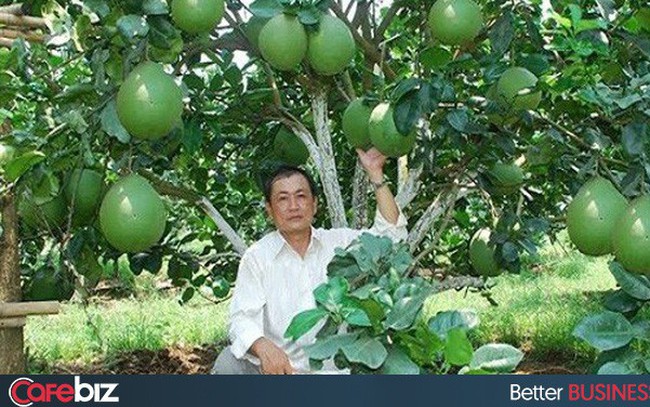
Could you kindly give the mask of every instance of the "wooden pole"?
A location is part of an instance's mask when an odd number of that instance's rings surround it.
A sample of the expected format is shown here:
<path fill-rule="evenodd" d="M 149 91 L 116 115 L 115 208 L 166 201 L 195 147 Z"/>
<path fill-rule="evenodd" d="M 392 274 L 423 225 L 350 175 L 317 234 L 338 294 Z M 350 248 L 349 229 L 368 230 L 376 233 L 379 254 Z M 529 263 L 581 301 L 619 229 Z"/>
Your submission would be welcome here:
<path fill-rule="evenodd" d="M 0 46 L 11 48 L 13 43 L 14 39 L 2 38 L 0 38 Z"/>
<path fill-rule="evenodd" d="M 45 35 L 31 31 L 26 32 L 9 29 L 0 28 L 0 38 L 10 39 L 23 38 L 29 41 L 34 42 L 43 42 Z"/>
<path fill-rule="evenodd" d="M 55 301 L 40 301 L 36 302 L 26 302 L 4 303 L 0 303 L 0 321 L 2 318 L 21 317 L 29 315 L 58 314 L 60 310 L 60 304 Z"/>
<path fill-rule="evenodd" d="M 19 317 L 15 318 L 12 318 L 0 319 L 0 329 L 9 328 L 21 328 L 25 326 L 26 322 L 26 318 L 24 317 Z"/>
<path fill-rule="evenodd" d="M 23 15 L 22 6 L 22 2 L 17 4 L 8 5 L 4 6 L 0 6 L 0 13 L 3 13 L 17 15 Z"/>
<path fill-rule="evenodd" d="M 12 14 L 4 13 L 0 13 L 0 24 L 8 25 L 12 26 L 33 27 L 46 27 L 46 20 L 42 18 L 37 17 L 25 16 L 17 16 Z"/>

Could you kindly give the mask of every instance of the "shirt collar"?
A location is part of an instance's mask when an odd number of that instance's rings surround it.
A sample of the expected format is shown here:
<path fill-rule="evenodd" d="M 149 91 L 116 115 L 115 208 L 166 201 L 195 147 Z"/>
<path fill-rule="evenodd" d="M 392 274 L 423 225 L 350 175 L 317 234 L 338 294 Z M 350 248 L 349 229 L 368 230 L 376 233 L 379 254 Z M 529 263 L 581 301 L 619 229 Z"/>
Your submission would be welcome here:
<path fill-rule="evenodd" d="M 289 245 L 279 231 L 275 230 L 273 233 L 273 238 L 271 242 L 271 253 L 274 258 L 278 256 L 286 244 L 287 248 Z M 309 247 L 311 248 L 314 242 L 322 243 L 322 239 L 321 230 L 311 226 L 311 239 Z"/>

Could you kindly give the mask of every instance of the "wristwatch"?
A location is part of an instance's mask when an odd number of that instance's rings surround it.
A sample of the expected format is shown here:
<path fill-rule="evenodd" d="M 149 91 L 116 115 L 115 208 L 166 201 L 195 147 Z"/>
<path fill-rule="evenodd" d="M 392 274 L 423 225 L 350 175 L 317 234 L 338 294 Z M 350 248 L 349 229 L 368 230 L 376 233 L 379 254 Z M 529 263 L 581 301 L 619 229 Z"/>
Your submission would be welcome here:
<path fill-rule="evenodd" d="M 382 187 L 387 185 L 388 183 L 389 182 L 383 180 L 379 182 L 376 182 L 370 181 L 370 183 L 373 187 L 375 191 L 376 191 Z"/>

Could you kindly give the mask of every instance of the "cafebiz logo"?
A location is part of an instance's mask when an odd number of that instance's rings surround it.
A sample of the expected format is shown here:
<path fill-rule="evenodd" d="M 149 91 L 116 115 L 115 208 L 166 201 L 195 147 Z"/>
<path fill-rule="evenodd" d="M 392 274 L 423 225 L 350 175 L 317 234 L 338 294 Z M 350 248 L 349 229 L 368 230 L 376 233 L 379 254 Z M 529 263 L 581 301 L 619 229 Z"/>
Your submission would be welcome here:
<path fill-rule="evenodd" d="M 81 382 L 79 376 L 74 376 L 74 385 L 67 383 L 58 384 L 56 383 L 39 383 L 29 378 L 19 378 L 12 383 L 9 389 L 9 397 L 14 404 L 19 407 L 27 407 L 37 403 L 47 403 L 57 401 L 63 403 L 84 403 L 88 402 L 103 403 L 114 403 L 119 402 L 119 397 L 112 395 L 118 383 L 98 383 L 90 384 Z"/>

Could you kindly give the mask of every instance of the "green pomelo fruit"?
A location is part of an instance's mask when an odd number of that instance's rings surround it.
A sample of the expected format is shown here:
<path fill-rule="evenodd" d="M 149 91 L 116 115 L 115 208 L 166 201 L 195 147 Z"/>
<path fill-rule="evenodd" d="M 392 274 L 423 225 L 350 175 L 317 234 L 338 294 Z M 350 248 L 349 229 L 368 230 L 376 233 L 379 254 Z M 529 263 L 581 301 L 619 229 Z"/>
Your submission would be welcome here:
<path fill-rule="evenodd" d="M 281 127 L 274 139 L 273 146 L 273 150 L 276 156 L 282 161 L 288 164 L 296 166 L 304 164 L 309 159 L 309 152 L 307 148 L 300 138 L 284 127 Z"/>
<path fill-rule="evenodd" d="M 319 28 L 317 32 L 309 34 L 307 56 L 307 60 L 316 72 L 323 75 L 334 75 L 344 70 L 350 63 L 354 57 L 355 51 L 355 43 L 352 35 L 348 27 L 340 19 L 326 14 L 321 17 Z"/>
<path fill-rule="evenodd" d="M 15 150 L 12 146 L 0 143 L 0 168 L 1 168 L 15 157 Z"/>
<path fill-rule="evenodd" d="M 75 289 L 71 276 L 67 276 L 50 266 L 45 266 L 36 271 L 24 288 L 24 299 L 30 301 L 67 301 L 73 296 Z"/>
<path fill-rule="evenodd" d="M 183 97 L 181 89 L 174 81 L 172 77 L 164 72 L 161 65 L 151 62 L 146 62 L 137 66 L 128 76 L 120 88 L 117 95 L 117 112 L 121 123 L 130 134 L 137 138 L 148 140 L 158 139 L 168 134 L 181 119 L 183 107 Z"/>
<path fill-rule="evenodd" d="M 449 45 L 458 45 L 465 44 L 473 40 L 477 35 L 481 29 L 483 24 L 483 19 L 480 7 L 473 0 L 439 0 L 434 3 L 430 10 L 428 18 L 428 25 L 432 36 L 442 43 Z"/>
<path fill-rule="evenodd" d="M 517 110 L 533 110 L 539 105 L 542 96 L 540 91 L 535 91 L 528 93 L 523 92 L 524 90 L 535 87 L 538 81 L 536 76 L 525 68 L 518 67 L 514 67 L 508 69 L 502 74 L 497 83 L 497 100 L 506 108 Z"/>
<path fill-rule="evenodd" d="M 256 16 L 252 16 L 242 27 L 244 33 L 247 38 L 255 48 L 259 48 L 259 36 L 262 29 L 266 24 L 269 20 L 269 18 L 264 18 Z"/>
<path fill-rule="evenodd" d="M 352 101 L 345 110 L 342 119 L 342 126 L 343 132 L 348 142 L 355 148 L 360 148 L 366 150 L 371 146 L 371 144 L 368 127 L 369 119 L 372 112 L 371 107 L 366 105 L 363 99 L 359 98 Z"/>
<path fill-rule="evenodd" d="M 162 236 L 165 228 L 167 216 L 164 204 L 160 196 L 147 180 L 138 175 L 130 175 L 121 179 L 109 189 L 102 202 L 100 209 L 100 223 L 103 234 L 112 246 L 123 252 L 139 252 L 144 251 L 157 243 Z"/>
<path fill-rule="evenodd" d="M 388 103 L 381 103 L 372 110 L 368 123 L 368 129 L 372 145 L 383 154 L 389 157 L 399 157 L 404 155 L 411 151 L 415 143 L 416 137 L 415 132 L 405 136 L 398 132 L 393 117 L 393 110 Z"/>
<path fill-rule="evenodd" d="M 18 211 L 20 218 L 22 218 L 26 225 L 33 229 L 47 231 L 56 229 L 63 225 L 66 215 L 66 204 L 62 195 L 59 195 L 48 201 L 38 204 L 27 199 L 22 199 L 18 205 Z"/>
<path fill-rule="evenodd" d="M 74 226 L 84 225 L 88 224 L 94 217 L 101 201 L 102 195 L 104 191 L 104 182 L 101 174 L 93 170 L 87 169 L 75 169 L 72 173 L 65 187 L 64 192 L 67 201 L 72 213 L 72 218 Z"/>
<path fill-rule="evenodd" d="M 212 31 L 223 17 L 225 4 L 223 0 L 173 0 L 171 6 L 171 15 L 175 25 L 184 31 L 193 34 L 208 32 Z"/>
<path fill-rule="evenodd" d="M 274 17 L 266 23 L 259 34 L 258 41 L 258 45 L 263 58 L 273 67 L 280 70 L 291 70 L 297 67 L 306 55 L 308 44 L 308 39 L 304 27 L 296 17 L 282 13 Z"/>
<path fill-rule="evenodd" d="M 489 170 L 488 175 L 496 192 L 506 195 L 517 192 L 523 183 L 524 179 L 524 174 L 521 168 L 517 165 L 498 162 L 493 165 Z"/>
<path fill-rule="evenodd" d="M 650 196 L 643 196 L 633 201 L 620 217 L 616 223 L 613 231 L 612 240 L 614 251 L 616 258 L 628 271 L 650 275 Z"/>
<path fill-rule="evenodd" d="M 469 250 L 469 254 L 470 262 L 476 271 L 482 276 L 496 276 L 501 273 L 501 269 L 495 259 L 495 248 L 489 244 L 491 233 L 489 229 L 483 228 L 476 232 L 470 241 Z"/>
<path fill-rule="evenodd" d="M 611 182 L 601 177 L 595 177 L 584 184 L 580 189 L 567 208 L 567 216 L 566 220 L 567 228 L 570 239 L 581 252 L 588 255 L 597 256 L 604 255 L 612 252 L 613 248 L 612 235 L 617 227 L 617 222 L 627 207 L 627 202 L 625 198 L 615 187 Z"/>

